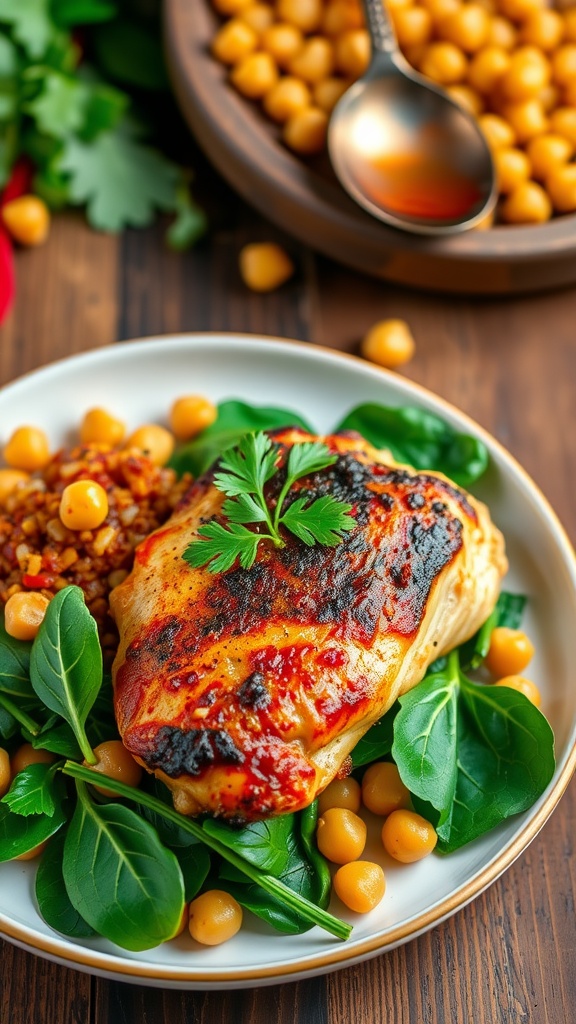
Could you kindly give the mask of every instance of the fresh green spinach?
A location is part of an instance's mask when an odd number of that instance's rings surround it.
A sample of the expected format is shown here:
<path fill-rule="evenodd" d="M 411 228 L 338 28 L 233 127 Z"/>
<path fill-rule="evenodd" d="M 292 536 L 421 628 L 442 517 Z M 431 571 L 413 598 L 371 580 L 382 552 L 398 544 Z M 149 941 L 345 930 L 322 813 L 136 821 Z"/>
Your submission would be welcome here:
<path fill-rule="evenodd" d="M 78 587 L 70 586 L 58 592 L 49 603 L 43 623 L 33 643 L 30 667 L 32 688 L 47 707 L 65 719 L 71 727 L 85 759 L 93 765 L 96 761 L 85 732 L 85 722 L 95 700 L 102 681 L 102 654 L 95 621 L 86 607 L 82 590 Z"/>
<path fill-rule="evenodd" d="M 60 829 L 67 819 L 63 803 L 57 803 L 53 815 L 39 814 L 25 816 L 15 813 L 5 804 L 0 801 L 0 862 L 8 861 L 31 851 L 53 835 Z"/>
<path fill-rule="evenodd" d="M 47 924 L 57 931 L 70 937 L 85 938 L 95 935 L 95 930 L 85 921 L 72 904 L 66 889 L 63 876 L 63 859 L 66 834 L 64 828 L 51 839 L 38 867 L 35 884 L 35 892 L 40 914 Z"/>

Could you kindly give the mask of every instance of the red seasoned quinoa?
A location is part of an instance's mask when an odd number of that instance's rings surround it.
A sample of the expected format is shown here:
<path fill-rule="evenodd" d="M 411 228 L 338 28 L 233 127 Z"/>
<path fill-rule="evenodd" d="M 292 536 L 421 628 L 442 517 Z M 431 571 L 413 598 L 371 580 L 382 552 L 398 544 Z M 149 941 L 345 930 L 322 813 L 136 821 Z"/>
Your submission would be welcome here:
<path fill-rule="evenodd" d="M 88 607 L 98 623 L 105 654 L 113 653 L 117 640 L 114 625 L 109 615 L 108 598 L 111 589 L 124 579 L 131 568 L 135 546 L 167 519 L 190 482 L 189 476 L 178 481 L 174 470 L 156 467 L 149 458 L 135 449 L 111 449 L 107 446 L 92 444 L 61 451 L 54 456 L 45 469 L 17 485 L 0 510 L 0 599 L 5 603 L 14 592 L 34 590 L 50 597 L 67 585 L 74 584 L 83 589 Z M 79 531 L 68 530 L 60 520 L 59 509 L 62 492 L 68 484 L 81 478 L 97 481 L 107 493 L 109 508 L 105 521 L 96 529 Z"/>

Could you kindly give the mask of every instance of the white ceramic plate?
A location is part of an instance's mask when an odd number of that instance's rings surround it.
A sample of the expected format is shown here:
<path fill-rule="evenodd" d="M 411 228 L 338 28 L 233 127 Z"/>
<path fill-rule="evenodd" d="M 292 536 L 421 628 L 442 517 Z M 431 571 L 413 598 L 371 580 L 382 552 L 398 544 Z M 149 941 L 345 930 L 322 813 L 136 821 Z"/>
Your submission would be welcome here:
<path fill-rule="evenodd" d="M 490 471 L 474 492 L 489 504 L 494 518 L 505 534 L 511 567 L 505 587 L 530 595 L 526 626 L 538 650 L 530 673 L 543 694 L 543 708 L 555 731 L 558 767 L 549 788 L 531 809 L 447 858 L 436 856 L 406 867 L 386 860 L 373 834 L 366 855 L 382 859 L 387 877 L 387 894 L 377 910 L 359 917 L 334 904 L 333 910 L 354 923 L 352 937 L 344 944 L 317 928 L 301 936 L 285 937 L 272 932 L 250 914 L 239 936 L 220 947 L 200 949 L 184 937 L 143 953 L 131 954 L 103 940 L 70 941 L 47 928 L 36 912 L 33 893 L 34 866 L 20 862 L 0 865 L 0 932 L 16 944 L 64 964 L 117 979 L 178 988 L 233 988 L 298 979 L 353 964 L 417 936 L 459 909 L 489 885 L 512 863 L 543 825 L 564 791 L 576 762 L 576 689 L 573 684 L 573 632 L 576 619 L 576 564 L 570 544 L 547 502 L 519 466 L 493 439 L 451 406 L 410 382 L 354 359 L 312 346 L 270 339 L 225 335 L 200 335 L 154 339 L 119 345 L 62 361 L 22 378 L 0 393 L 0 441 L 25 420 L 46 428 L 54 447 L 72 437 L 86 408 L 100 403 L 127 421 L 130 429 L 146 421 L 163 421 L 173 399 L 182 393 L 201 392 L 215 401 L 235 396 L 256 404 L 280 404 L 303 413 L 319 431 L 330 430 L 348 409 L 365 400 L 393 404 L 416 403 L 446 418 L 456 428 L 479 435 L 489 447 L 492 458 Z"/>

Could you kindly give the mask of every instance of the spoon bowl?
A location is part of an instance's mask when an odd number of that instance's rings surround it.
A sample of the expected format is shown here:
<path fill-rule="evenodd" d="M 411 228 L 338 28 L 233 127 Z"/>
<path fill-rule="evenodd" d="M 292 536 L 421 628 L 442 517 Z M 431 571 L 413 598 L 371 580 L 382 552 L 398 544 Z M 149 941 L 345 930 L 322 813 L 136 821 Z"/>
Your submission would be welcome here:
<path fill-rule="evenodd" d="M 400 53 L 390 20 L 381 0 L 363 0 L 373 51 L 372 61 L 366 74 L 349 88 L 334 108 L 328 134 L 328 147 L 334 171 L 346 191 L 371 214 L 397 227 L 419 234 L 451 234 L 471 228 L 483 220 L 494 206 L 497 198 L 493 162 L 487 142 L 473 116 L 461 107 L 444 91 L 413 70 Z"/>

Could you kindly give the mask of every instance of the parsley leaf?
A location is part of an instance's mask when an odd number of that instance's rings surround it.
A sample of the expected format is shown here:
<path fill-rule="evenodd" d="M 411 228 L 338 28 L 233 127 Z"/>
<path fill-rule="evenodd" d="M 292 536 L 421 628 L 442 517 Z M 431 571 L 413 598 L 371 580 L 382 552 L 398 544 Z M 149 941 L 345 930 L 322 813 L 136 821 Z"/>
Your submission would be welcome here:
<path fill-rule="evenodd" d="M 276 548 L 286 546 L 279 527 L 287 529 L 309 547 L 317 543 L 332 546 L 342 541 L 342 535 L 357 525 L 351 513 L 352 506 L 327 494 L 311 502 L 308 496 L 297 497 L 284 509 L 290 489 L 297 480 L 328 467 L 337 459 L 322 442 L 302 442 L 291 447 L 286 462 L 286 479 L 272 508 L 268 505 L 264 490 L 266 483 L 279 472 L 278 449 L 264 431 L 245 436 L 236 447 L 227 450 L 222 457 L 214 479 L 215 486 L 227 496 L 221 511 L 227 522 L 223 524 L 214 520 L 200 527 L 197 538 L 188 545 L 182 557 L 193 567 L 207 566 L 209 572 L 222 572 L 231 568 L 238 559 L 242 568 L 249 569 L 255 560 L 260 540 L 270 540 Z M 246 524 L 265 524 L 269 531 L 256 533 Z"/>
<path fill-rule="evenodd" d="M 55 71 L 46 71 L 43 76 L 41 92 L 23 108 L 33 117 L 39 130 L 55 138 L 65 139 L 69 134 L 76 132 L 84 123 L 89 94 L 87 87 L 82 82 Z"/>
<path fill-rule="evenodd" d="M 22 46 L 27 55 L 33 58 L 39 58 L 48 46 L 53 30 L 48 8 L 48 0 L 0 0 L 0 23 L 11 24 L 14 37 Z"/>
<path fill-rule="evenodd" d="M 86 203 L 89 220 L 94 227 L 106 231 L 119 231 L 124 225 L 145 226 L 151 222 L 156 208 L 171 209 L 179 170 L 158 152 L 143 145 L 123 130 L 101 132 L 90 144 L 71 137 L 66 140 L 63 153 L 58 162 L 59 169 L 70 176 L 70 198 L 73 203 Z"/>
<path fill-rule="evenodd" d="M 45 814 L 52 817 L 56 809 L 55 790 L 58 794 L 60 804 L 63 794 L 62 780 L 55 777 L 56 766 L 44 763 L 35 763 L 21 770 L 15 777 L 8 791 L 1 801 L 9 806 L 12 812 L 26 817 L 32 814 Z"/>

